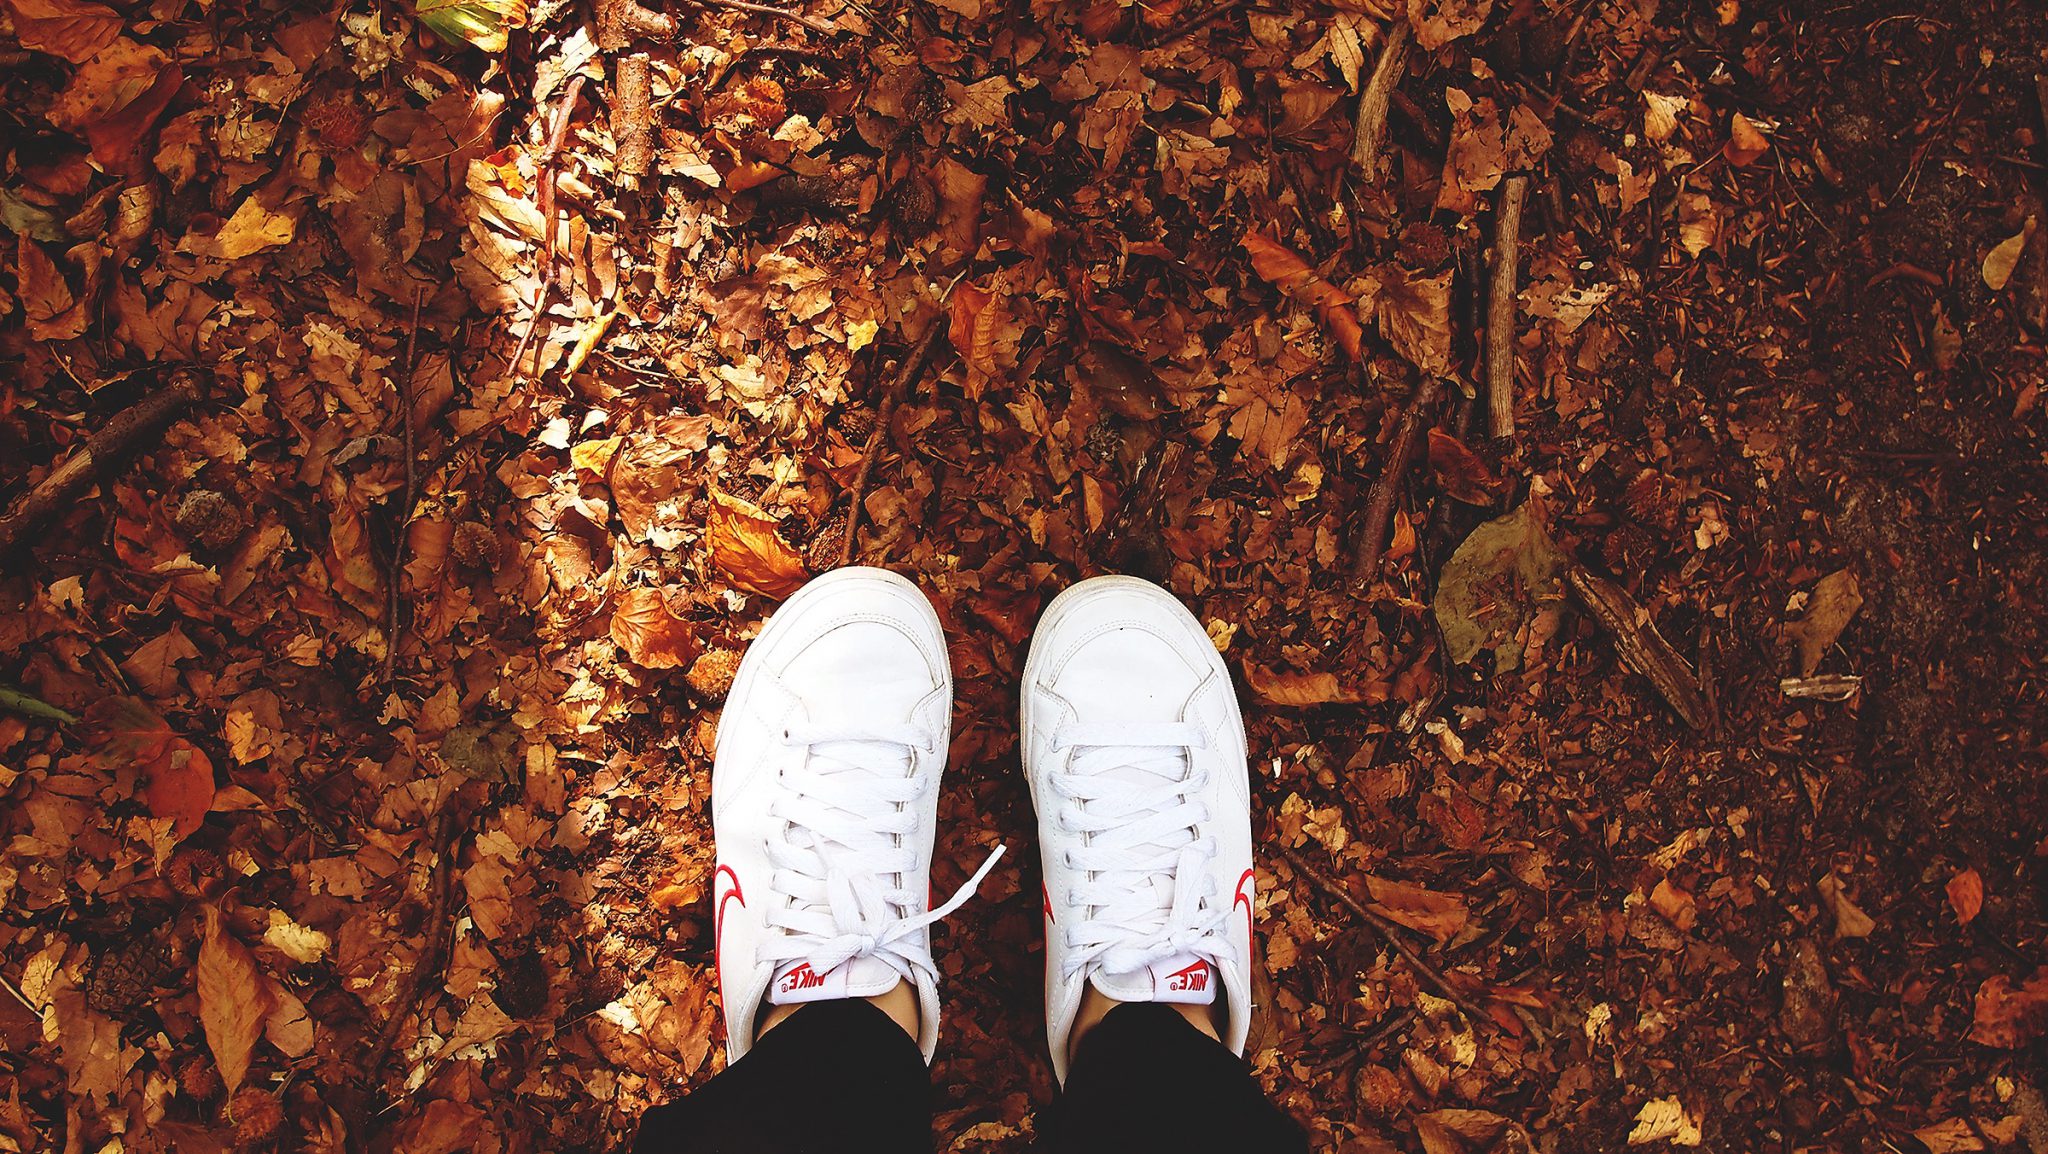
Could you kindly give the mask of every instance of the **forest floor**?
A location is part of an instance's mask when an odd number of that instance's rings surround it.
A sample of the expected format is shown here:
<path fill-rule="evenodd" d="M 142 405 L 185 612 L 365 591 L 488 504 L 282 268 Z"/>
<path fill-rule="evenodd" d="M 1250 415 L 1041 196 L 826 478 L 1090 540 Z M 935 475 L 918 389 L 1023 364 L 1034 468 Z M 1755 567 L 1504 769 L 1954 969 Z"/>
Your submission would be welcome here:
<path fill-rule="evenodd" d="M 1066 583 L 1112 569 L 1158 579 L 1195 609 L 1240 680 L 1253 746 L 1260 1013 L 1247 1057 L 1321 1150 L 2048 1151 L 2048 746 L 2039 669 L 2047 639 L 2048 21 L 2032 3 L 1681 3 L 1669 0 L 810 1 L 802 19 L 708 0 L 655 16 L 617 0 L 300 4 L 0 0 L 0 502 L 35 508 L 0 575 L 0 1152 L 605 1150 L 724 1064 L 714 968 L 708 795 L 716 719 L 737 653 L 803 577 L 851 559 L 911 575 L 947 624 L 959 696 L 933 887 L 949 893 L 997 842 L 1013 850 L 935 939 L 948 1007 L 935 1070 L 941 1150 L 1023 1150 L 1054 1085 L 1043 1052 L 1036 858 L 1012 719 L 1034 615 Z M 1525 188 L 1512 296 L 1492 291 L 1509 187 Z M 1383 146 L 1353 151 L 1376 71 L 1387 79 Z M 97 484 L 38 503 L 90 447 Z M 1516 430 L 1493 436 L 1494 365 Z M 157 405 L 124 447 L 116 417 Z"/>

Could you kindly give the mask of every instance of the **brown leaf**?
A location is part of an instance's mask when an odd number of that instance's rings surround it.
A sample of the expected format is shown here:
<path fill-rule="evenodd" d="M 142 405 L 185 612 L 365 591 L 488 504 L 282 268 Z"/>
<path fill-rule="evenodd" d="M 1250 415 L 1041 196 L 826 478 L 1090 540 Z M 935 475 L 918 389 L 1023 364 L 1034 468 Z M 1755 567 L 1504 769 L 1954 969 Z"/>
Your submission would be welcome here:
<path fill-rule="evenodd" d="M 1450 288 L 1452 276 L 1451 269 L 1427 278 L 1395 265 L 1385 271 L 1374 299 L 1374 313 L 1381 333 L 1396 350 L 1419 369 L 1434 376 L 1448 376 L 1451 365 Z"/>
<path fill-rule="evenodd" d="M 1307 261 L 1276 240 L 1258 232 L 1247 233 L 1243 245 L 1251 257 L 1254 272 L 1288 296 L 1314 307 L 1335 340 L 1354 361 L 1362 358 L 1362 325 L 1351 306 L 1354 298 L 1322 278 Z"/>
<path fill-rule="evenodd" d="M 751 502 L 715 490 L 707 538 L 714 562 L 740 587 L 777 599 L 789 596 L 806 581 L 809 575 L 799 555 L 776 535 L 775 520 Z"/>
<path fill-rule="evenodd" d="M 1367 874 L 1366 881 L 1374 901 L 1372 910 L 1398 924 L 1428 934 L 1440 943 L 1447 942 L 1466 926 L 1469 916 L 1466 900 L 1460 895 L 1439 892 L 1409 883 L 1389 880 Z"/>
<path fill-rule="evenodd" d="M 1480 31 L 1493 7 L 1493 0 L 1407 0 L 1407 15 L 1418 45 L 1427 51 L 1432 51 L 1453 40 Z"/>
<path fill-rule="evenodd" d="M 1433 427 L 1428 433 L 1428 461 L 1438 488 L 1455 499 L 1472 505 L 1491 506 L 1502 487 L 1502 482 L 1471 449 L 1450 433 Z"/>
<path fill-rule="evenodd" d="M 960 258 L 971 257 L 978 245 L 982 207 L 988 178 L 949 158 L 944 158 L 934 167 L 933 180 L 938 196 L 937 224 L 941 238 Z"/>
<path fill-rule="evenodd" d="M 1869 936 L 1875 929 L 1875 921 L 1850 899 L 1840 879 L 1831 871 L 1815 884 L 1834 917 L 1837 935 L 1846 938 L 1861 938 Z"/>
<path fill-rule="evenodd" d="M 2029 217 L 2021 231 L 2003 240 L 1991 249 L 1982 262 L 1980 274 L 1986 286 L 1995 292 L 2003 290 L 2009 282 L 2036 226 L 2035 218 Z"/>
<path fill-rule="evenodd" d="M 174 820 L 173 833 L 181 839 L 197 831 L 214 801 L 215 791 L 213 768 L 205 753 L 175 732 L 142 702 L 126 697 L 108 697 L 93 702 L 84 713 L 86 739 L 92 744 L 94 761 L 111 771 L 136 773 L 140 797 L 153 816 Z"/>
<path fill-rule="evenodd" d="M 1974 1022 L 1969 1036 L 1971 1040 L 1990 1047 L 2012 1049 L 2025 1045 L 2048 1032 L 2048 964 L 2040 967 L 2016 990 L 2006 975 L 1998 975 L 1982 983 L 1975 997 Z"/>
<path fill-rule="evenodd" d="M 611 637 L 635 663 L 650 669 L 663 669 L 687 666 L 701 652 L 702 647 L 688 625 L 671 614 L 662 590 L 644 587 L 625 590 L 614 605 L 610 626 Z"/>
<path fill-rule="evenodd" d="M 1487 1111 L 1470 1109 L 1442 1109 L 1415 1116 L 1417 1136 L 1426 1154 L 1506 1154 L 1510 1151 L 1527 1149 L 1526 1140 L 1519 1126 L 1504 1116 Z"/>
<path fill-rule="evenodd" d="M 1739 167 L 1745 167 L 1763 155 L 1770 148 L 1768 139 L 1755 123 L 1738 111 L 1732 117 L 1730 138 L 1723 150 L 1723 154 L 1730 164 Z"/>
<path fill-rule="evenodd" d="M 1824 656 L 1859 610 L 1863 602 L 1856 576 L 1847 570 L 1839 570 L 1824 577 L 1816 584 L 1809 597 L 1805 617 L 1785 627 L 1786 636 L 1799 648 L 1801 676 L 1812 676 Z"/>
<path fill-rule="evenodd" d="M 1968 1118 L 1951 1118 L 1919 1128 L 1912 1133 L 1930 1154 L 1959 1154 L 1990 1149 L 1986 1144 L 1987 1140 L 1997 1148 L 2010 1147 L 2020 1139 L 2023 1119 L 2020 1114 L 2015 1113 L 1999 1120 L 1974 1121 Z"/>
<path fill-rule="evenodd" d="M 57 55 L 75 64 L 83 64 L 118 37 L 122 28 L 122 16 L 106 6 L 69 0 L 4 0 L 11 13 L 16 37 L 23 48 Z"/>
<path fill-rule="evenodd" d="M 1649 897 L 1650 906 L 1681 932 L 1689 932 L 1696 923 L 1697 917 L 1694 895 L 1675 884 L 1667 877 L 1660 880 Z"/>
<path fill-rule="evenodd" d="M 967 371 L 963 390 L 970 399 L 978 400 L 998 371 L 995 353 L 995 339 L 1001 312 L 995 292 L 971 283 L 963 283 L 956 288 L 950 307 L 948 335 Z"/>
<path fill-rule="evenodd" d="M 1954 875 L 1946 885 L 1946 894 L 1950 905 L 1956 914 L 1961 925 L 1967 926 L 1981 912 L 1984 896 L 1984 886 L 1980 876 L 1974 868 L 1968 868 Z"/>
<path fill-rule="evenodd" d="M 17 292 L 33 336 L 41 340 L 61 340 L 72 339 L 82 334 L 86 325 L 83 311 L 74 308 L 76 301 L 61 271 L 39 244 L 24 233 L 17 238 Z"/>
<path fill-rule="evenodd" d="M 246 1076 L 255 1045 L 274 1006 L 270 988 L 248 948 L 224 929 L 218 908 L 206 910 L 205 931 L 199 954 L 196 975 L 201 1020 L 207 1042 L 229 1094 L 239 1088 Z"/>
<path fill-rule="evenodd" d="M 1327 704 L 1369 704 L 1385 701 L 1389 686 L 1383 681 L 1347 685 L 1334 674 L 1326 672 L 1302 673 L 1274 670 L 1247 662 L 1245 673 L 1247 684 L 1260 698 L 1274 705 L 1299 707 Z"/>

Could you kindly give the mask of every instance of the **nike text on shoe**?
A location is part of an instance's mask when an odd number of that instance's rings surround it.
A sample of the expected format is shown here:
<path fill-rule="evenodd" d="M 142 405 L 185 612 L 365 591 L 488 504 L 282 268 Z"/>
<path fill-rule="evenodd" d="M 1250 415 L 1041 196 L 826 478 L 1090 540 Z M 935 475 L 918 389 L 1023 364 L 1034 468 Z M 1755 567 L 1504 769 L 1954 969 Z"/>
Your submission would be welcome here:
<path fill-rule="evenodd" d="M 940 780 L 948 744 L 953 684 L 940 623 L 928 600 L 908 580 L 883 570 L 857 567 L 834 570 L 811 581 L 777 610 L 744 655 L 719 723 L 713 782 L 713 817 L 718 863 L 714 877 L 714 932 L 731 1062 L 751 1048 L 762 1006 L 880 995 L 907 981 L 915 991 L 920 1012 L 919 1043 L 928 1063 L 935 1050 L 940 1009 L 928 927 L 967 901 L 1002 852 L 1000 846 L 952 899 L 937 909 L 926 911 Z"/>
<path fill-rule="evenodd" d="M 1088 985 L 1114 1000 L 1212 1004 L 1222 997 L 1221 1038 L 1241 1055 L 1249 1027 L 1253 877 L 1245 735 L 1228 671 L 1199 622 L 1165 590 L 1134 577 L 1110 576 L 1083 581 L 1056 598 L 1040 619 L 1026 666 L 1021 709 L 1021 754 L 1037 813 L 1045 885 L 1047 1026 L 1055 1074 L 1065 1082 L 1071 1033 Z"/>

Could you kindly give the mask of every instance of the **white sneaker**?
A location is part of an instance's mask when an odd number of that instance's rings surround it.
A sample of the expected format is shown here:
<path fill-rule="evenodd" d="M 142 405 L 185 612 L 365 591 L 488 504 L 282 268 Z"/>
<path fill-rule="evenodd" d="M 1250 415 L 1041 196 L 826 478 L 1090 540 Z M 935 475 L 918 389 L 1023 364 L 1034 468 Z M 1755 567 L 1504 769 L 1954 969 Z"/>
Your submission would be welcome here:
<path fill-rule="evenodd" d="M 1000 846 L 962 889 L 938 909 L 926 912 L 940 779 L 948 749 L 952 693 L 948 655 L 937 614 L 914 584 L 886 570 L 850 566 L 816 577 L 776 610 L 741 662 L 718 726 L 713 787 L 715 945 L 731 1062 L 751 1048 L 762 1006 L 880 995 L 906 981 L 916 990 L 920 1012 L 919 1044 L 928 1063 L 933 1058 L 940 1014 L 928 926 L 966 902 L 1002 852 Z"/>
<path fill-rule="evenodd" d="M 1021 708 L 1021 756 L 1036 808 L 1045 883 L 1047 1029 L 1056 1077 L 1066 1079 L 1070 1033 L 1088 985 L 1114 1000 L 1209 1004 L 1223 998 L 1222 1041 L 1241 1055 L 1249 1027 L 1254 885 L 1245 733 L 1228 671 L 1201 625 L 1170 593 L 1137 577 L 1105 576 L 1082 582 L 1057 597 L 1039 621 L 1026 667 Z"/>

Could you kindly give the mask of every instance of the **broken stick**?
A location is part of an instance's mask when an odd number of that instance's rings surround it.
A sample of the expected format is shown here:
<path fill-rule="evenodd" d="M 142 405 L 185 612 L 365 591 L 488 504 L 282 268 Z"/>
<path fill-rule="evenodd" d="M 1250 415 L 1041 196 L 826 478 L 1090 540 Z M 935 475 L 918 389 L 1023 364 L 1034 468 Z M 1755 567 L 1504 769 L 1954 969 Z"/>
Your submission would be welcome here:
<path fill-rule="evenodd" d="M 96 480 L 114 469 L 144 438 L 160 432 L 204 395 L 203 374 L 197 369 L 186 367 L 172 370 L 163 388 L 148 395 L 117 415 L 44 478 L 0 522 L 0 557 L 6 556 L 29 539 L 42 525 L 68 506 Z"/>
<path fill-rule="evenodd" d="M 635 47 L 638 41 L 649 39 L 669 40 L 677 33 L 675 18 L 642 6 L 634 0 L 598 0 L 596 41 L 600 50 L 612 58 L 613 86 L 611 105 L 611 131 L 615 142 L 614 175 L 618 189 L 629 194 L 638 190 L 641 180 L 651 171 L 655 137 L 650 56 Z"/>
<path fill-rule="evenodd" d="M 1711 730 L 1715 717 L 1699 687 L 1697 674 L 1661 635 L 1647 613 L 1617 585 L 1575 565 L 1567 573 L 1569 583 L 1596 621 L 1615 637 L 1617 650 L 1628 667 L 1648 679 L 1682 720 L 1696 730 Z"/>
<path fill-rule="evenodd" d="M 1522 209 L 1529 181 L 1526 175 L 1511 175 L 1504 180 L 1498 209 L 1486 337 L 1487 361 L 1486 366 L 1491 434 L 1496 438 L 1509 438 L 1515 435 L 1514 388 L 1517 266 Z"/>
<path fill-rule="evenodd" d="M 946 316 L 934 317 L 924 336 L 902 362 L 897 374 L 877 405 L 876 421 L 864 451 L 863 459 L 851 490 L 852 500 L 848 511 L 841 565 L 852 565 L 858 554 L 858 535 L 865 496 L 873 470 L 888 434 L 893 411 L 929 358 L 935 342 L 946 323 Z"/>
<path fill-rule="evenodd" d="M 1397 19 L 1389 30 L 1386 41 L 1369 80 L 1361 96 L 1355 126 L 1352 157 L 1367 182 L 1377 181 L 1381 173 L 1381 156 L 1386 135 L 1389 107 L 1395 89 L 1406 68 L 1411 32 L 1408 22 Z"/>
<path fill-rule="evenodd" d="M 1370 580 L 1377 576 L 1394 508 L 1442 383 L 1436 377 L 1426 375 L 1416 386 L 1400 419 L 1383 470 L 1369 492 L 1366 508 L 1355 542 L 1353 572 L 1358 580 Z"/>
<path fill-rule="evenodd" d="M 1403 957 L 1413 969 L 1475 1022 L 1488 1019 L 1483 1010 L 1455 988 L 1408 944 L 1391 921 L 1374 912 L 1332 879 L 1310 866 L 1300 852 L 1282 845 L 1278 851 L 1305 879 L 1378 931 L 1379 935 Z"/>

